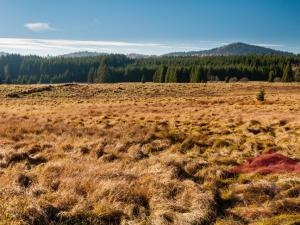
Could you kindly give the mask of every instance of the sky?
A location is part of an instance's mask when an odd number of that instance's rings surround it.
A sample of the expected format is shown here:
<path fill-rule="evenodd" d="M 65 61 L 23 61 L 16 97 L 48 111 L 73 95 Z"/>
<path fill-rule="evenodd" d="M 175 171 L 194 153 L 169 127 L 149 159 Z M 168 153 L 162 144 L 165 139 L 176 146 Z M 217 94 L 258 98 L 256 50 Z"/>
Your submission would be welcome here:
<path fill-rule="evenodd" d="M 0 0 L 0 51 L 24 54 L 57 55 L 80 51 L 90 51 L 112 53 L 164 54 L 169 52 L 180 51 L 202 50 L 220 46 L 234 42 L 243 42 L 296 53 L 300 53 L 300 0 L 294 0 Z"/>

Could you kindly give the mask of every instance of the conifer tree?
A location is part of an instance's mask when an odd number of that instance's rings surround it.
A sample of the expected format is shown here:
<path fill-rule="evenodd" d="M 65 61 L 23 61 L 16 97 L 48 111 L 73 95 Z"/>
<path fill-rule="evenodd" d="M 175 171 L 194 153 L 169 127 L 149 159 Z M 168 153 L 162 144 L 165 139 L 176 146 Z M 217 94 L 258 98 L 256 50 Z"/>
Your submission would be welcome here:
<path fill-rule="evenodd" d="M 269 73 L 268 77 L 268 81 L 271 82 L 275 81 L 274 80 L 275 74 L 273 70 L 272 69 Z"/>
<path fill-rule="evenodd" d="M 94 83 L 94 78 L 95 74 L 94 76 L 95 70 L 93 66 L 89 71 L 87 78 L 87 82 L 90 83 Z"/>
<path fill-rule="evenodd" d="M 291 67 L 291 66 L 289 63 L 285 68 L 284 73 L 282 77 L 282 81 L 285 82 L 292 82 L 294 80 L 293 77 L 293 73 Z"/>
<path fill-rule="evenodd" d="M 204 80 L 204 74 L 202 68 L 200 66 L 196 66 L 195 68 L 194 66 L 191 72 L 190 81 L 192 83 L 196 83 L 203 82 Z"/>
<path fill-rule="evenodd" d="M 144 83 L 146 82 L 144 73 L 141 78 L 141 82 Z"/>
<path fill-rule="evenodd" d="M 171 73 L 170 75 L 169 82 L 172 83 L 177 83 L 179 80 L 180 72 L 179 68 L 173 68 Z"/>
<path fill-rule="evenodd" d="M 107 58 L 103 58 L 100 65 L 98 70 L 98 74 L 99 78 L 98 77 L 98 82 L 103 83 L 109 83 L 113 82 L 113 79 L 112 74 L 107 62 L 108 61 Z"/>
<path fill-rule="evenodd" d="M 156 71 L 154 75 L 153 80 L 154 82 L 163 83 L 165 82 L 165 78 L 166 74 L 168 68 L 165 66 L 160 66 Z"/>
<path fill-rule="evenodd" d="M 168 67 L 165 78 L 165 83 L 169 83 L 172 82 L 174 75 L 174 67 Z"/>
<path fill-rule="evenodd" d="M 300 82 L 300 68 L 298 68 L 295 73 L 295 80 L 296 82 Z"/>

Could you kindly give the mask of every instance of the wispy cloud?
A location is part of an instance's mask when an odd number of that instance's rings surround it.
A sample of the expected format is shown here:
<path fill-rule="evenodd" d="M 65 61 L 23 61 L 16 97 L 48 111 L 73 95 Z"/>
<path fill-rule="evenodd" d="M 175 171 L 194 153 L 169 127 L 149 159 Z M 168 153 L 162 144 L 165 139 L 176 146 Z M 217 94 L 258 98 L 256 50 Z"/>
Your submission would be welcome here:
<path fill-rule="evenodd" d="M 278 48 L 283 47 L 283 45 L 277 44 L 263 43 L 254 43 L 253 45 L 264 47 L 271 48 L 277 48 L 280 47 Z"/>
<path fill-rule="evenodd" d="M 198 44 L 170 43 L 141 42 L 110 41 L 92 40 L 77 40 L 55 39 L 35 39 L 13 38 L 0 38 L 0 48 L 4 51 L 23 54 L 53 55 L 58 55 L 76 51 L 92 51 L 110 53 L 121 53 L 126 54 L 134 52 L 134 53 L 147 54 L 162 54 L 167 53 L 173 51 L 183 51 L 198 50 L 204 48 Z"/>
<path fill-rule="evenodd" d="M 39 32 L 48 31 L 55 30 L 55 29 L 51 27 L 48 23 L 36 22 L 34 23 L 28 23 L 24 24 L 25 27 L 30 30 L 34 32 Z"/>
<path fill-rule="evenodd" d="M 115 41 L 89 40 L 77 40 L 55 39 L 35 39 L 13 38 L 0 38 L 0 47 L 1 51 L 5 51 L 11 53 L 17 53 L 26 55 L 33 54 L 45 56 L 50 55 L 58 55 L 80 51 L 88 51 L 110 53 L 116 53 L 127 54 L 132 53 L 158 55 L 176 51 L 182 51 L 205 50 L 221 46 L 226 43 L 211 41 L 200 41 L 202 40 L 186 42 L 137 42 Z M 257 45 L 273 47 L 281 46 L 282 45 L 264 44 L 255 44 Z"/>

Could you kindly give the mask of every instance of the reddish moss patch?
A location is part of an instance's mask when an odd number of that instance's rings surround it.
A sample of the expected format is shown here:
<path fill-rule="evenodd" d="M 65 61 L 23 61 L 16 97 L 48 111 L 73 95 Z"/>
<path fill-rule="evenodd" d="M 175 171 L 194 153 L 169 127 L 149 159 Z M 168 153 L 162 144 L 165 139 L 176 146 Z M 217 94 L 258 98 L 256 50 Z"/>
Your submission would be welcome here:
<path fill-rule="evenodd" d="M 229 171 L 229 172 L 234 174 L 243 173 L 257 173 L 261 174 L 280 173 L 289 173 L 293 172 L 296 173 L 300 173 L 300 164 L 295 160 L 278 153 L 274 153 L 270 152 L 256 157 L 249 160 L 245 163 L 238 166 Z"/>

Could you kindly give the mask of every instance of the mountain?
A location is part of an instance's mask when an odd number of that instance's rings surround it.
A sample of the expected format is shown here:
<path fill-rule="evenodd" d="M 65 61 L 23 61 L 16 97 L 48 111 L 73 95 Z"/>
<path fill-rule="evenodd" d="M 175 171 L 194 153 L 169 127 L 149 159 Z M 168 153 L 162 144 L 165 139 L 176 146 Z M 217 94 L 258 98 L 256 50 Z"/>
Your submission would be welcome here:
<path fill-rule="evenodd" d="M 202 51 L 179 52 L 170 53 L 163 56 L 224 56 L 245 55 L 293 55 L 292 53 L 276 50 L 269 48 L 253 45 L 237 42 L 238 43 L 234 43 L 220 47 Z"/>
<path fill-rule="evenodd" d="M 71 58 L 86 57 L 94 57 L 104 55 L 106 55 L 106 53 L 94 52 L 85 51 L 81 51 L 79 52 L 75 52 L 62 55 L 59 57 L 67 58 Z"/>

